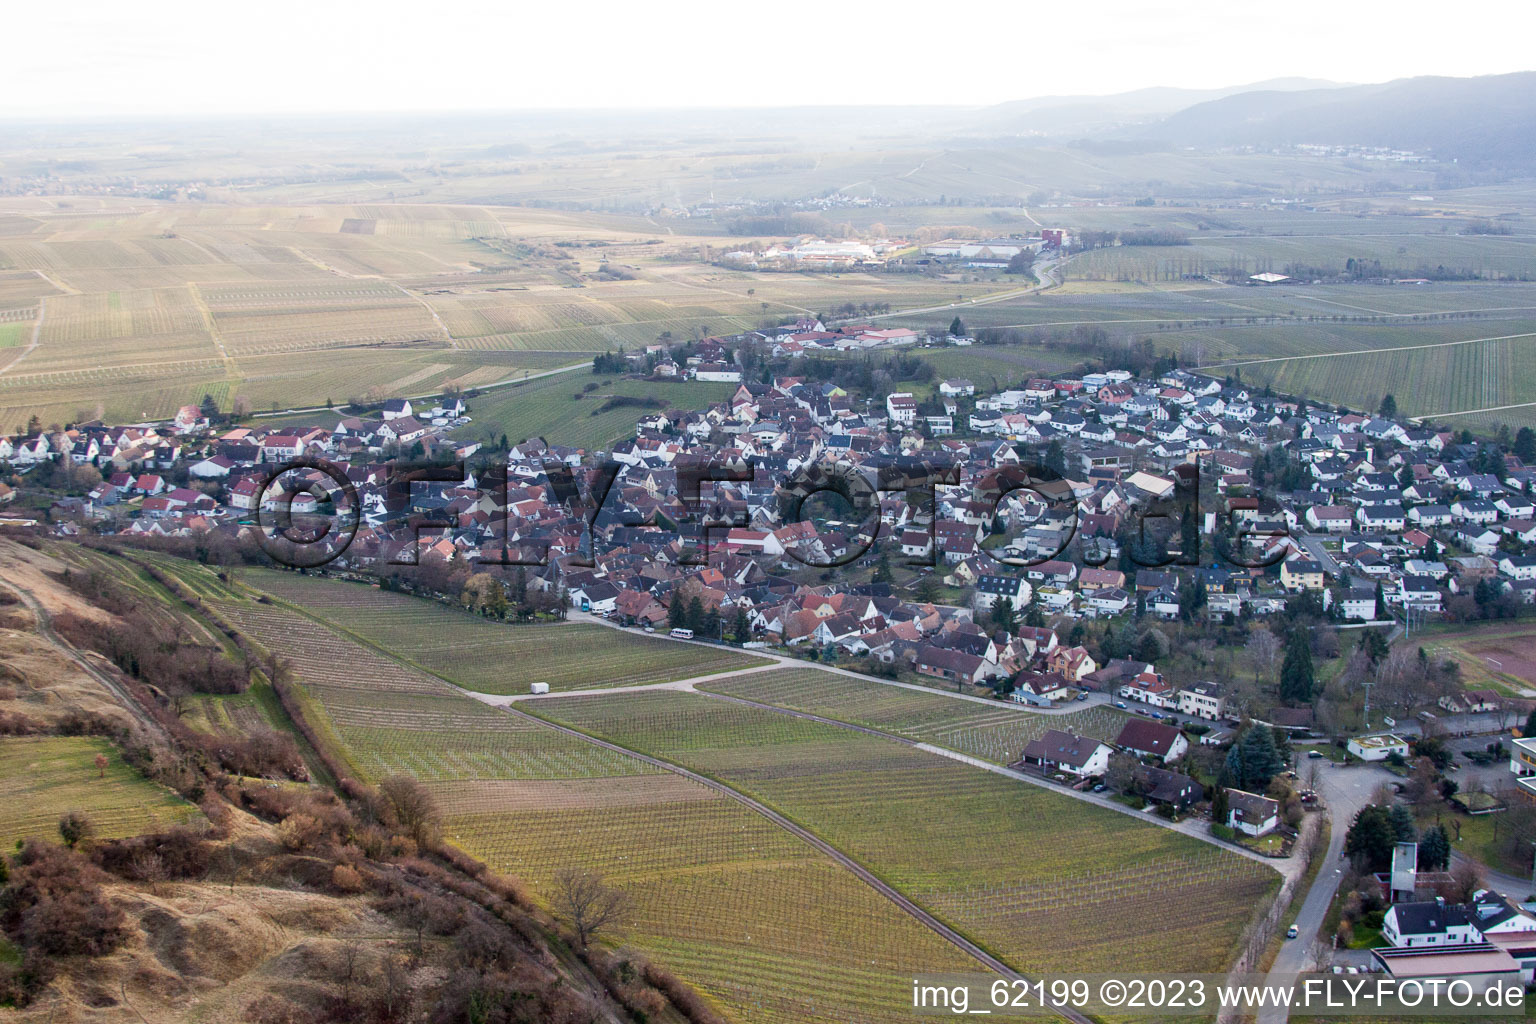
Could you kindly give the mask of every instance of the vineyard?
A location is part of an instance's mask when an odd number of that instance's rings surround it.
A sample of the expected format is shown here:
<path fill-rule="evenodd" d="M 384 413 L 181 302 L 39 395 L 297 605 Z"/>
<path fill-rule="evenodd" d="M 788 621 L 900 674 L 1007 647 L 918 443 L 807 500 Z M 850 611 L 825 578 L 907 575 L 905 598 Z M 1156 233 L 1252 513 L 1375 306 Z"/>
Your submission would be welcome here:
<path fill-rule="evenodd" d="M 1002 765 L 1017 760 L 1026 744 L 1053 727 L 1109 741 L 1115 739 L 1129 715 L 1103 705 L 1062 715 L 1044 715 L 1001 703 L 992 709 L 977 703 L 811 669 L 792 670 L 731 677 L 701 683 L 697 688 L 873 728 L 955 750 Z"/>
<path fill-rule="evenodd" d="M 71 809 L 84 812 L 93 824 L 97 838 L 115 838 L 136 835 L 200 817 L 198 809 L 169 790 L 145 779 L 139 772 L 125 764 L 115 747 L 105 739 L 86 737 L 8 737 L 0 745 L 0 803 L 5 809 L 0 818 L 0 847 L 10 851 L 16 842 L 31 835 L 56 840 L 58 818 Z M 99 777 L 94 760 L 99 753 L 109 760 L 103 776 Z"/>
<path fill-rule="evenodd" d="M 444 808 L 451 842 L 548 894 L 556 869 L 569 863 L 597 867 L 629 892 L 637 911 L 621 936 L 706 992 L 735 1020 L 789 1024 L 794 1022 L 895 1021 L 903 1017 L 900 994 L 911 971 L 968 969 L 974 963 L 832 861 L 749 810 L 703 786 L 521 717 L 492 709 L 293 612 L 221 593 L 211 571 L 185 563 L 178 579 L 205 592 L 258 643 L 281 644 L 343 755 L 365 780 L 405 771 L 429 782 Z M 245 703 L 218 708 L 238 720 Z M 325 585 L 368 593 L 343 583 Z"/>
<path fill-rule="evenodd" d="M 301 607 L 428 671 L 473 691 L 498 694 L 528 692 L 529 682 L 546 681 L 553 691 L 655 683 L 764 664 L 763 659 L 721 647 L 680 644 L 588 624 L 513 625 L 498 623 L 426 600 L 361 585 L 275 571 L 251 570 L 242 576 L 245 582 Z"/>
<path fill-rule="evenodd" d="M 973 969 L 976 964 L 840 867 L 753 812 L 693 782 L 667 775 L 604 779 L 600 785 L 578 782 L 537 783 L 505 798 L 490 790 L 466 795 L 458 785 L 438 789 L 450 811 L 449 838 L 471 854 L 547 893 L 558 868 L 572 864 L 595 868 L 630 894 L 637 910 L 622 939 L 652 955 L 715 999 L 733 1020 L 774 1023 L 906 1020 L 900 999 L 912 971 Z"/>
<path fill-rule="evenodd" d="M 532 710 L 642 752 L 673 759 L 741 789 L 810 828 L 1023 970 L 1109 970 L 1137 956 L 1139 940 L 1122 921 L 1183 908 L 1167 926 L 1163 965 L 1170 971 L 1216 971 L 1227 961 L 1255 903 L 1276 885 L 1273 871 L 1150 824 L 1129 824 L 1123 816 L 882 739 L 756 709 L 674 692 L 557 698 Z M 1096 916 L 1055 895 L 1064 888 L 1095 892 L 1106 913 Z M 1152 891 L 1138 880 L 1152 875 L 1168 880 Z"/>
<path fill-rule="evenodd" d="M 634 436 L 636 420 L 647 410 L 626 405 L 599 412 L 608 396 L 659 399 L 681 408 L 698 409 L 728 399 L 737 385 L 713 382 L 662 383 L 599 378 L 582 372 L 537 380 L 478 400 L 473 411 L 476 430 L 487 430 L 493 435 L 505 434 L 512 441 L 541 436 L 551 443 L 590 448 L 605 448 L 621 438 Z M 582 394 L 582 388 L 594 380 L 599 385 L 593 392 Z"/>

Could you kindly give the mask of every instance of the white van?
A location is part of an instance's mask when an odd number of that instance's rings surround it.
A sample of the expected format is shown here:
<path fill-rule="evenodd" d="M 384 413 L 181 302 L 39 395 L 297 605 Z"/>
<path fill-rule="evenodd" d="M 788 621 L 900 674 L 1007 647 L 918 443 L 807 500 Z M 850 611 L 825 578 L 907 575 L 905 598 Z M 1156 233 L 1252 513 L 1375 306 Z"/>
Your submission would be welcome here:
<path fill-rule="evenodd" d="M 691 629 L 681 628 L 673 628 L 670 632 L 671 638 L 684 639 L 694 639 L 694 633 Z"/>

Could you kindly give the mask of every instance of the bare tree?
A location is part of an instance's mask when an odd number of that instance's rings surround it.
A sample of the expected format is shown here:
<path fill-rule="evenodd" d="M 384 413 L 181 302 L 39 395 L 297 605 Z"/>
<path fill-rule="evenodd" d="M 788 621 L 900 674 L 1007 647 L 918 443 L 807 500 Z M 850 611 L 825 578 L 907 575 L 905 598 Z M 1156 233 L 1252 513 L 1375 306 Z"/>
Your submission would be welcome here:
<path fill-rule="evenodd" d="M 595 933 L 606 926 L 621 923 L 630 911 L 630 901 L 627 893 L 606 884 L 601 873 L 586 868 L 566 867 L 556 873 L 556 908 L 571 920 L 581 946 L 585 947 Z"/>
<path fill-rule="evenodd" d="M 423 849 L 436 841 L 441 829 L 441 813 L 431 792 L 415 778 L 407 775 L 392 775 L 379 784 L 379 791 L 395 823 Z"/>
<path fill-rule="evenodd" d="M 1456 903 L 1467 903 L 1477 890 L 1485 887 L 1481 868 L 1474 862 L 1467 859 L 1460 859 L 1454 864 L 1451 871 L 1451 885 L 1450 898 Z"/>
<path fill-rule="evenodd" d="M 1275 667 L 1282 650 L 1282 644 L 1268 629 L 1253 629 L 1246 646 L 1246 650 L 1256 676 L 1267 679 L 1273 678 Z"/>

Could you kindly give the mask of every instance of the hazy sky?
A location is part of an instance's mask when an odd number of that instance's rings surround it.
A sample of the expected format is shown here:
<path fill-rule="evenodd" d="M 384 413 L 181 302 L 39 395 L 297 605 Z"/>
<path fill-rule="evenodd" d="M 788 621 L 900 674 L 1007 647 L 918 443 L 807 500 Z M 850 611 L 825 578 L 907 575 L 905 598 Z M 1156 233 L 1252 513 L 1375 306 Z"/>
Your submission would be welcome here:
<path fill-rule="evenodd" d="M 982 104 L 1049 94 L 1105 94 L 1152 85 L 1213 88 L 1289 75 L 1368 83 L 1419 74 L 1472 75 L 1532 69 L 1529 0 L 1493 0 L 1462 10 L 1439 3 L 1294 0 L 1283 4 L 1199 4 L 981 2 L 926 4 L 775 0 L 765 3 L 623 1 L 520 3 L 285 0 L 233 3 L 204 0 L 12 2 L 4 13 L 9 58 L 0 114 L 228 113 L 607 107 L 744 106 L 868 103 Z"/>

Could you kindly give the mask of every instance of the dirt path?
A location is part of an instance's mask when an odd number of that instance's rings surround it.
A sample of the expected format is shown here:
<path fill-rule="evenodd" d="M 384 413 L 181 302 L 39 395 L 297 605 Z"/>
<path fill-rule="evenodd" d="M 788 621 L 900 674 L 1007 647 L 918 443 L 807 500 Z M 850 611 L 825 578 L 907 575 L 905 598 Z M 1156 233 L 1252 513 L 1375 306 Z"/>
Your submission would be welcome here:
<path fill-rule="evenodd" d="M 37 623 L 37 634 L 101 685 L 132 715 L 151 732 L 157 736 L 164 738 L 163 731 L 158 723 L 152 718 L 125 692 L 109 674 L 96 667 L 87 656 L 65 640 L 53 629 L 51 612 L 28 590 L 10 581 L 0 581 L 0 585 L 14 592 L 35 616 Z"/>
<path fill-rule="evenodd" d="M 38 297 L 38 311 L 30 341 L 26 348 L 7 363 L 0 371 L 0 375 L 7 373 L 20 363 L 40 345 L 40 334 L 46 311 L 46 297 Z"/>
<path fill-rule="evenodd" d="M 531 723 L 537 723 L 573 737 L 681 776 L 715 791 L 749 808 L 831 858 L 898 906 L 931 931 L 949 941 L 1001 977 L 1012 979 L 1022 977 L 1015 970 L 939 920 L 840 850 L 770 807 L 724 784 L 670 762 L 643 754 L 590 736 L 577 730 L 547 721 L 504 706 L 502 711 Z M 1089 1018 L 1068 1008 L 1056 1006 L 1057 1011 L 1075 1024 L 1090 1024 Z"/>

